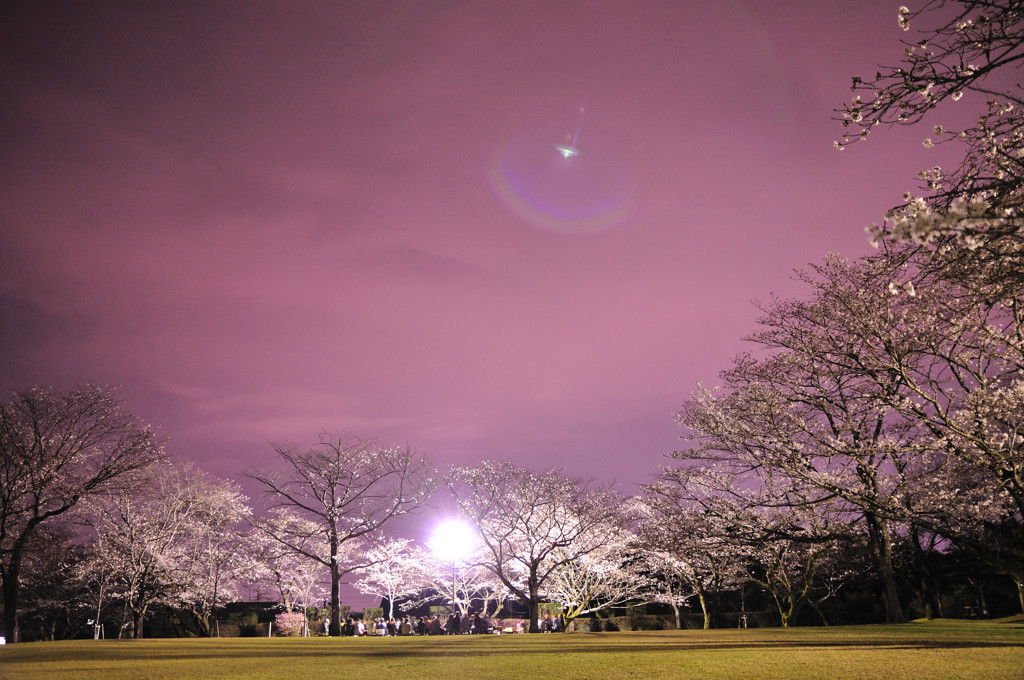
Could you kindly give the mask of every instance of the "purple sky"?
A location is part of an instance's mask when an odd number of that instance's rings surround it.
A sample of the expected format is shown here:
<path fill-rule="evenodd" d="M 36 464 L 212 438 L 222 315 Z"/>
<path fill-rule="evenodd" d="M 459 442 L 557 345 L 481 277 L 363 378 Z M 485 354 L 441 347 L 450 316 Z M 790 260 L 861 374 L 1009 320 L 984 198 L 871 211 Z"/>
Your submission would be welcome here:
<path fill-rule="evenodd" d="M 890 132 L 839 153 L 831 145 L 842 133 L 831 112 L 850 97 L 848 78 L 900 60 L 897 1 L 669 2 L 323 2 L 5 3 L 0 23 L 2 151 L 0 165 L 0 387 L 111 383 L 134 411 L 169 435 L 171 451 L 225 477 L 273 462 L 268 440 L 310 444 L 321 429 L 414 445 L 442 466 L 491 458 L 621 482 L 627 492 L 651 478 L 681 434 L 671 416 L 700 380 L 713 384 L 754 326 L 753 299 L 800 294 L 791 272 L 833 250 L 854 258 L 870 251 L 863 229 L 914 186 L 913 173 L 937 159 L 920 145 L 924 130 Z"/>

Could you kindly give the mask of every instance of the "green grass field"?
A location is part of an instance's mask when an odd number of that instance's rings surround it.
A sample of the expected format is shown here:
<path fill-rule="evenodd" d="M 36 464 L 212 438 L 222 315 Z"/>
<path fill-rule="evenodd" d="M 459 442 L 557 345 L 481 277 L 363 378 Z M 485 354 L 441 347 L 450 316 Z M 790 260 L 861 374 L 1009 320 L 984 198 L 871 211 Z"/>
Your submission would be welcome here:
<path fill-rule="evenodd" d="M 568 679 L 611 680 L 629 678 L 648 680 L 691 678 L 753 680 L 765 679 L 947 679 L 1024 680 L 1024 620 L 994 622 L 930 621 L 895 626 L 647 632 L 366 639 L 306 638 L 165 639 L 138 641 L 78 641 L 0 646 L 0 678 L 14 680 L 149 680 L 276 679 L 299 680 L 348 678 L 381 680 Z"/>

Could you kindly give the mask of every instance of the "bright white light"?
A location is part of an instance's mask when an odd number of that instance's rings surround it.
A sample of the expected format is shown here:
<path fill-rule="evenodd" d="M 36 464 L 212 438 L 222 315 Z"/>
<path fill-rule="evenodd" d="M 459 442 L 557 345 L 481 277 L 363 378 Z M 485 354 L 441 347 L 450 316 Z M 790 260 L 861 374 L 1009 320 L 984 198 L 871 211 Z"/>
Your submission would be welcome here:
<path fill-rule="evenodd" d="M 456 520 L 449 520 L 437 527 L 428 543 L 431 550 L 446 562 L 454 563 L 464 561 L 473 551 L 477 543 L 476 536 L 472 528 Z"/>
<path fill-rule="evenodd" d="M 558 144 L 553 147 L 566 159 L 582 154 L 576 147 L 568 144 Z"/>

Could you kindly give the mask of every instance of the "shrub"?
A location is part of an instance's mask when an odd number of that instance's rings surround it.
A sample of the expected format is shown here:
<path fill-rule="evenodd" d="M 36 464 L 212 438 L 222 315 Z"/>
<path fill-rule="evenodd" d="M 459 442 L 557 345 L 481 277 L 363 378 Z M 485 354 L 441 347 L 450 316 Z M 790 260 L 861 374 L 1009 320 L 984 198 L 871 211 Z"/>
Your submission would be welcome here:
<path fill-rule="evenodd" d="M 285 612 L 278 615 L 275 619 L 275 626 L 279 635 L 289 637 L 301 635 L 305 618 L 302 612 Z"/>
<path fill-rule="evenodd" d="M 239 636 L 250 637 L 257 635 L 258 631 L 259 618 L 256 612 L 249 611 L 247 612 L 234 612 L 228 615 L 227 619 L 231 624 L 238 625 Z"/>
<path fill-rule="evenodd" d="M 668 629 L 673 627 L 665 616 L 642 614 L 635 613 L 625 618 L 625 621 L 617 621 L 622 628 L 624 623 L 629 630 L 638 631 L 659 630 Z"/>

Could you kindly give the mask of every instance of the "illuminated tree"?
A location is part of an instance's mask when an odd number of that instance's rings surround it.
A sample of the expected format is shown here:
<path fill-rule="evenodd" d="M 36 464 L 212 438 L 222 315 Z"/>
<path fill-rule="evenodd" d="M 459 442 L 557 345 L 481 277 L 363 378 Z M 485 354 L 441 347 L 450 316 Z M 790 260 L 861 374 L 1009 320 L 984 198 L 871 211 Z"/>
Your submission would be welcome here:
<path fill-rule="evenodd" d="M 681 630 L 683 626 L 681 612 L 681 608 L 688 605 L 689 601 L 696 595 L 696 591 L 690 585 L 690 570 L 685 561 L 674 556 L 673 551 L 664 546 L 647 545 L 642 547 L 638 545 L 639 553 L 643 560 L 640 567 L 645 575 L 644 588 L 644 596 L 648 601 L 671 605 L 673 610 L 676 628 Z M 709 624 L 707 618 L 704 623 Z"/>
<path fill-rule="evenodd" d="M 223 604 L 237 594 L 236 585 L 244 579 L 242 573 L 248 566 L 247 543 L 238 536 L 249 510 L 246 500 L 232 483 L 217 480 L 191 467 L 162 463 L 133 476 L 129 483 L 93 497 L 83 505 L 80 513 L 96 532 L 96 541 L 103 549 L 96 554 L 107 559 L 100 569 L 112 573 L 132 614 L 133 632 L 136 638 L 143 638 L 145 617 L 152 606 L 158 604 L 181 606 L 190 611 L 204 634 L 211 635 L 211 617 L 217 605 Z"/>
<path fill-rule="evenodd" d="M 190 473 L 191 483 L 195 486 L 192 515 L 182 539 L 181 555 L 177 577 L 181 586 L 177 590 L 176 601 L 192 614 L 202 633 L 208 636 L 219 634 L 216 616 L 216 608 L 237 599 L 245 582 L 249 580 L 252 562 L 250 537 L 245 533 L 251 511 L 247 500 L 234 483 L 217 480 L 207 475 Z"/>
<path fill-rule="evenodd" d="M 798 507 L 783 510 L 763 509 L 754 516 L 758 518 L 748 526 L 754 530 L 755 536 L 747 535 L 740 540 L 750 549 L 744 567 L 744 578 L 760 586 L 773 597 L 783 627 L 789 627 L 805 606 L 812 605 L 820 612 L 819 605 L 834 594 L 843 581 L 841 566 L 833 563 L 842 543 L 828 527 L 822 526 L 814 507 L 807 512 Z"/>
<path fill-rule="evenodd" d="M 483 546 L 477 545 L 455 560 L 449 559 L 432 548 L 414 547 L 411 551 L 411 563 L 414 567 L 411 577 L 420 596 L 407 600 L 407 606 L 414 607 L 429 603 L 444 602 L 454 602 L 457 609 L 463 614 L 469 614 L 471 603 L 479 603 L 481 615 L 487 618 L 496 617 L 503 608 L 506 600 L 511 594 L 501 581 L 488 569 L 481 565 L 485 555 Z"/>
<path fill-rule="evenodd" d="M 967 547 L 1017 582 L 1024 611 L 1024 535 L 1006 545 L 994 545 L 986 537 L 1005 535 L 999 525 L 1012 534 L 1024 515 L 1024 383 L 1020 378 L 1024 363 L 1024 336 L 1021 332 L 1022 305 L 1014 298 L 988 302 L 960 278 L 929 276 L 922 286 L 914 265 L 927 255 L 894 253 L 849 264 L 835 259 L 816 269 L 815 292 L 818 307 L 833 310 L 819 325 L 830 324 L 829 341 L 848 350 L 819 355 L 818 362 L 838 361 L 883 388 L 875 392 L 881 404 L 915 433 L 913 445 L 903 449 L 901 474 L 910 475 L 898 504 L 888 509 L 892 516 Z"/>
<path fill-rule="evenodd" d="M 741 355 L 722 376 L 727 391 L 720 393 L 700 388 L 677 414 L 695 447 L 672 454 L 682 461 L 699 461 L 742 477 L 751 477 L 769 493 L 764 503 L 780 505 L 806 497 L 841 501 L 845 512 L 854 513 L 863 523 L 879 571 L 888 622 L 903 621 L 892 560 L 893 518 L 911 475 L 926 474 L 940 465 L 916 446 L 920 432 L 907 422 L 890 402 L 901 395 L 903 378 L 899 373 L 865 370 L 860 356 L 870 350 L 867 340 L 851 332 L 851 327 L 882 324 L 888 332 L 899 300 L 862 274 L 859 281 L 846 262 L 834 256 L 804 279 L 818 288 L 811 300 L 777 300 L 761 307 L 764 314 L 752 339 L 771 353 L 763 356 Z M 900 338 L 886 337 L 890 345 Z"/>
<path fill-rule="evenodd" d="M 90 615 L 88 586 L 80 577 L 80 567 L 87 558 L 87 548 L 81 544 L 72 526 L 62 522 L 51 522 L 43 525 L 34 533 L 22 567 L 19 623 L 23 639 L 40 640 L 74 639 L 85 626 Z"/>
<path fill-rule="evenodd" d="M 40 525 L 68 512 L 84 499 L 106 491 L 112 484 L 129 474 L 144 468 L 163 457 L 161 446 L 151 429 L 141 424 L 113 395 L 110 389 L 87 385 L 66 393 L 37 388 L 16 391 L 8 402 L 0 405 L 0 579 L 3 587 L 4 625 L 7 639 L 13 643 L 20 640 L 18 621 L 20 571 L 30 540 Z"/>
<path fill-rule="evenodd" d="M 366 551 L 366 561 L 370 563 L 357 571 L 364 575 L 354 585 L 361 593 L 378 596 L 388 600 L 389 606 L 387 616 L 394 619 L 394 608 L 396 598 L 417 592 L 419 584 L 416 579 L 418 565 L 410 548 L 411 539 L 382 539 Z"/>
<path fill-rule="evenodd" d="M 855 424 L 852 413 L 821 413 L 812 408 L 802 409 L 810 400 L 801 404 L 774 385 L 759 382 L 770 374 L 780 381 L 793 379 L 777 372 L 778 366 L 770 361 L 745 383 L 730 380 L 731 392 L 720 396 L 711 392 L 697 392 L 679 418 L 690 430 L 700 449 L 673 454 L 682 459 L 717 457 L 717 463 L 726 465 L 771 467 L 789 478 L 795 493 L 808 488 L 820 491 L 820 499 L 842 500 L 843 512 L 855 514 L 864 525 L 881 579 L 888 622 L 903 621 L 893 564 L 892 549 L 894 538 L 891 511 L 902 488 L 902 479 L 890 472 L 894 465 L 891 449 L 881 443 L 881 433 L 873 438 L 862 413 L 859 425 L 853 432 L 870 435 L 864 442 L 841 428 Z M 785 505 L 789 500 L 784 496 L 764 502 Z M 843 403 L 818 400 L 820 406 Z"/>
<path fill-rule="evenodd" d="M 842 543 L 859 539 L 860 530 L 851 525 L 843 506 L 812 486 L 797 485 L 787 474 L 765 466 L 755 467 L 721 459 L 705 466 L 689 459 L 684 466 L 662 468 L 659 481 L 644 487 L 647 497 L 635 507 L 642 517 L 647 517 L 645 541 L 640 543 L 656 582 L 660 582 L 661 600 L 675 606 L 679 626 L 678 606 L 694 595 L 700 595 L 701 582 L 691 581 L 697 567 L 690 555 L 712 554 L 711 561 L 731 565 L 728 578 L 734 583 L 754 582 L 774 598 L 784 628 L 807 604 L 816 608 L 839 589 L 841 570 L 833 567 L 829 560 Z M 678 526 L 690 526 L 690 536 L 677 537 Z"/>
<path fill-rule="evenodd" d="M 313 600 L 304 597 L 310 578 L 327 575 L 321 574 L 328 559 L 326 541 L 322 540 L 319 524 L 311 520 L 303 519 L 282 508 L 275 508 L 266 516 L 253 519 L 254 529 L 249 536 L 252 546 L 252 587 L 260 591 L 267 589 L 276 592 L 284 609 L 290 612 L 301 603 Z M 363 551 L 362 542 L 352 541 L 343 545 L 339 561 L 345 564 L 360 563 L 359 556 Z M 321 559 L 313 560 L 278 540 L 274 536 L 288 536 L 290 544 L 299 546 L 305 551 L 317 552 Z"/>
<path fill-rule="evenodd" d="M 501 463 L 483 462 L 475 466 L 453 468 L 445 481 L 459 509 L 476 530 L 485 548 L 486 558 L 479 563 L 488 569 L 526 606 L 530 620 L 530 632 L 538 632 L 538 613 L 543 590 L 554 573 L 564 565 L 583 558 L 600 547 L 587 539 L 590 533 L 614 518 L 622 499 L 609 489 L 592 489 L 579 480 L 567 478 L 554 469 L 540 475 L 506 461 Z"/>
<path fill-rule="evenodd" d="M 426 502 L 435 488 L 431 465 L 409 448 L 381 447 L 374 441 L 340 438 L 322 432 L 317 444 L 304 451 L 288 445 L 274 444 L 274 450 L 287 464 L 287 473 L 251 472 L 246 475 L 263 485 L 272 507 L 287 509 L 302 519 L 311 520 L 316 527 L 294 533 L 290 527 L 278 531 L 272 524 L 261 525 L 261 529 L 294 552 L 329 568 L 331 581 L 331 635 L 340 635 L 340 585 L 342 576 L 368 563 L 343 563 L 346 546 L 378 532 L 393 519 L 415 510 Z"/>
<path fill-rule="evenodd" d="M 696 596 L 703 612 L 703 629 L 710 629 L 713 625 L 722 591 L 727 587 L 736 585 L 748 551 L 732 538 L 728 522 L 694 506 L 675 488 L 669 485 L 652 485 L 647 488 L 648 496 L 635 502 L 632 509 L 637 514 L 638 536 L 636 546 L 647 561 L 656 587 L 662 596 L 654 599 L 668 602 L 675 610 L 677 627 L 682 627 L 678 607 L 691 597 Z"/>
<path fill-rule="evenodd" d="M 93 624 L 93 636 L 97 638 L 106 632 L 102 625 L 106 611 L 114 605 L 127 600 L 127 595 L 118 578 L 123 569 L 120 555 L 109 542 L 105 541 L 102 536 L 95 536 L 86 546 L 85 557 L 70 574 L 73 579 L 82 583 L 86 592 L 87 602 Z M 126 621 L 122 618 L 118 623 L 118 631 Z"/>
<path fill-rule="evenodd" d="M 1024 8 L 1018 0 L 931 2 L 914 11 L 903 6 L 898 13 L 899 27 L 915 37 L 905 42 L 903 59 L 897 66 L 881 67 L 873 78 L 853 77 L 854 99 L 840 111 L 848 142 L 866 138 L 874 126 L 917 125 L 931 117 L 926 145 L 962 145 L 963 154 L 953 170 L 936 167 L 921 172 L 923 196 L 904 195 L 904 204 L 889 211 L 884 224 L 873 227 L 874 240 L 899 253 L 901 243 L 909 243 L 919 292 L 928 292 L 930 303 L 907 332 L 923 334 L 907 377 L 905 414 L 931 430 L 936 448 L 956 457 L 958 469 L 942 485 L 957 515 L 925 527 L 967 545 L 1016 580 L 1024 611 L 1024 550 L 1012 548 L 1024 544 L 1019 528 L 1024 517 L 1024 441 L 1019 414 L 1024 403 L 1021 369 L 1024 365 L 1024 177 L 1024 95 L 1020 73 L 1024 62 Z M 906 370 L 902 356 L 881 356 L 876 365 L 885 370 Z M 979 482 L 989 494 L 987 499 L 973 492 Z M 914 296 L 913 287 L 898 294 Z M 980 542 L 970 537 L 989 536 Z"/>
<path fill-rule="evenodd" d="M 1020 517 L 1024 498 L 1024 437 L 1019 438 L 1019 374 L 1024 365 L 1016 322 L 995 306 L 981 304 L 956 281 L 936 279 L 926 288 L 914 287 L 914 259 L 897 252 L 850 263 L 833 255 L 801 277 L 814 291 L 808 300 L 774 300 L 763 307 L 758 331 L 750 337 L 764 353 L 741 355 L 723 375 L 724 392 L 699 389 L 679 413 L 679 422 L 689 429 L 694 446 L 674 455 L 683 461 L 708 463 L 765 482 L 764 472 L 776 474 L 768 503 L 790 503 L 792 494 L 816 495 L 859 517 L 878 566 L 890 620 L 900 620 L 891 560 L 896 527 L 914 525 L 985 552 L 982 527 Z"/>
<path fill-rule="evenodd" d="M 566 625 L 578 617 L 621 605 L 636 598 L 647 583 L 639 568 L 641 560 L 637 556 L 634 547 L 636 537 L 622 528 L 623 520 L 616 516 L 613 522 L 594 527 L 588 535 L 580 538 L 581 543 L 592 542 L 596 547 L 575 559 L 564 561 L 562 565 L 552 573 L 546 591 L 549 600 L 562 604 L 562 620 Z"/>
<path fill-rule="evenodd" d="M 853 99 L 839 112 L 845 132 L 837 147 L 866 138 L 875 126 L 916 125 L 931 117 L 925 148 L 945 143 L 963 145 L 964 153 L 958 166 L 948 171 L 936 166 L 918 173 L 925 195 L 904 194 L 904 204 L 889 211 L 884 224 L 872 227 L 874 241 L 908 241 L 919 245 L 929 255 L 927 268 L 970 285 L 989 299 L 1019 298 L 1024 277 L 1024 225 L 1022 181 L 1024 174 L 1024 102 L 1019 71 L 1024 64 L 1024 9 L 1018 0 L 931 0 L 915 11 L 901 6 L 897 16 L 899 27 L 914 38 L 903 42 L 903 59 L 898 65 L 881 67 L 872 78 L 853 77 Z M 955 124 L 938 116 L 971 121 L 965 124 Z"/>

